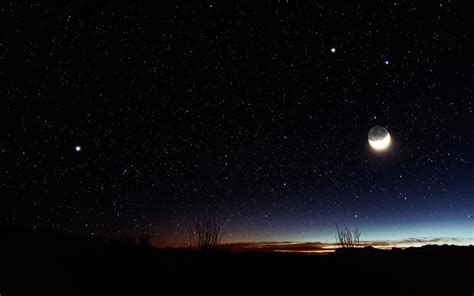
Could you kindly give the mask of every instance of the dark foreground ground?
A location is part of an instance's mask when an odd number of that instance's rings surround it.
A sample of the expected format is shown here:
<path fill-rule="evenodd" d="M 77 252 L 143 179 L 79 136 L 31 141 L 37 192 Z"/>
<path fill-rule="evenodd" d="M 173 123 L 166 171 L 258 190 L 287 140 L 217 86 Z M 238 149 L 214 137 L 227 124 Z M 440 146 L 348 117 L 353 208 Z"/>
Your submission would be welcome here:
<path fill-rule="evenodd" d="M 99 238 L 75 238 L 48 231 L 21 231 L 1 230 L 0 243 L 0 296 L 19 295 L 180 295 L 185 292 L 196 295 L 207 294 L 230 295 L 242 294 L 257 295 L 282 294 L 295 295 L 304 293 L 314 295 L 474 295 L 474 247 L 440 246 L 429 246 L 404 250 L 384 251 L 369 249 L 358 249 L 351 252 L 339 252 L 324 256 L 275 253 L 197 253 L 181 250 L 148 248 L 144 245 L 116 241 L 106 242 Z"/>

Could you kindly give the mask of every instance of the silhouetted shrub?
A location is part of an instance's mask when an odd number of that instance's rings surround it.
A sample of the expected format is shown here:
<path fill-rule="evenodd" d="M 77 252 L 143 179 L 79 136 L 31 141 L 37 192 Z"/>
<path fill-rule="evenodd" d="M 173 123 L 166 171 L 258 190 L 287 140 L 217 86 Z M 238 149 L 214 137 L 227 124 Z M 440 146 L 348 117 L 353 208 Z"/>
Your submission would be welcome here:
<path fill-rule="evenodd" d="M 151 236 L 147 234 L 143 234 L 143 232 L 137 239 L 137 246 L 138 246 L 142 248 L 150 248 L 151 246 L 151 241 L 150 243 L 151 237 Z"/>
<path fill-rule="evenodd" d="M 186 225 L 188 233 L 188 246 L 192 249 L 198 251 L 215 251 L 220 249 L 220 243 L 225 233 L 223 230 L 223 225 L 218 223 L 216 218 L 214 214 L 210 211 L 208 211 L 208 214 L 202 217 L 198 217 L 193 219 L 188 219 Z"/>
<path fill-rule="evenodd" d="M 336 242 L 340 248 L 353 248 L 359 245 L 359 239 L 361 234 L 356 226 L 355 230 L 353 232 L 344 225 L 344 228 L 339 228 L 337 224 L 336 223 L 337 233 L 336 238 Z"/>

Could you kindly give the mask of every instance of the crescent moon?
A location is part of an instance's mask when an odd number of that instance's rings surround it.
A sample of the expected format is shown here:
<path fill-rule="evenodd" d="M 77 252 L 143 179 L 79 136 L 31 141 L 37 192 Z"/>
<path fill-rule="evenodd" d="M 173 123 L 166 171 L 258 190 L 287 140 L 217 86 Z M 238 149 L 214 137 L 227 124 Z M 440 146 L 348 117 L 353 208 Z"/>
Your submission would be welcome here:
<path fill-rule="evenodd" d="M 387 148 L 390 144 L 391 142 L 391 138 L 389 133 L 387 133 L 387 134 L 384 138 L 380 140 L 374 141 L 369 140 L 369 144 L 372 145 L 370 146 L 376 150 L 383 150 Z"/>

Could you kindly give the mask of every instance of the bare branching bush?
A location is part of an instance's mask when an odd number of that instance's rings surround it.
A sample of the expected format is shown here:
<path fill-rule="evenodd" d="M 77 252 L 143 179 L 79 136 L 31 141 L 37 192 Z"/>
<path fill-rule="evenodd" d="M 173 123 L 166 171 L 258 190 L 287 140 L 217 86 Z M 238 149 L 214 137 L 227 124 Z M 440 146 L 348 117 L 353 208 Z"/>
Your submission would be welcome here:
<path fill-rule="evenodd" d="M 151 246 L 151 236 L 147 234 L 142 233 L 136 240 L 137 247 L 138 246 L 144 248 L 150 248 Z"/>
<path fill-rule="evenodd" d="M 344 224 L 344 228 L 339 228 L 339 227 L 336 223 L 337 233 L 336 238 L 336 242 L 340 248 L 353 248 L 359 245 L 360 241 L 359 240 L 361 233 L 356 226 L 355 230 L 353 232 L 348 228 Z"/>
<path fill-rule="evenodd" d="M 209 211 L 208 214 L 203 216 L 192 219 L 188 218 L 186 225 L 188 233 L 189 244 L 189 248 L 198 251 L 212 251 L 219 250 L 221 240 L 225 233 L 223 230 L 223 225 L 217 222 L 215 215 Z"/>

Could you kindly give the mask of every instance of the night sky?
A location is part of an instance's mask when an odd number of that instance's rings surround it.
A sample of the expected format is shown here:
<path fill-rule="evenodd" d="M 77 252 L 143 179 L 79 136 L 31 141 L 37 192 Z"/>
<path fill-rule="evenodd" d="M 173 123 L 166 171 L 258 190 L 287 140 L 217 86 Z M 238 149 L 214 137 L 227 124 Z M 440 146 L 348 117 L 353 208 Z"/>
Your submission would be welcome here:
<path fill-rule="evenodd" d="M 0 70 L 2 108 L 1 151 L 2 191 L 0 202 L 1 224 L 33 228 L 47 228 L 79 235 L 132 236 L 147 232 L 158 245 L 181 245 L 186 236 L 186 220 L 211 210 L 225 226 L 225 242 L 264 241 L 311 241 L 334 242 L 335 223 L 361 229 L 361 240 L 452 239 L 460 243 L 474 242 L 474 152 L 474 9 L 454 1 L 432 1 L 428 4 L 412 1 L 330 1 L 266 1 L 202 1 L 189 5 L 154 1 L 123 4 L 101 1 L 1 3 Z M 368 131 L 377 124 L 386 127 L 393 141 L 385 151 L 375 151 L 368 144 Z"/>

